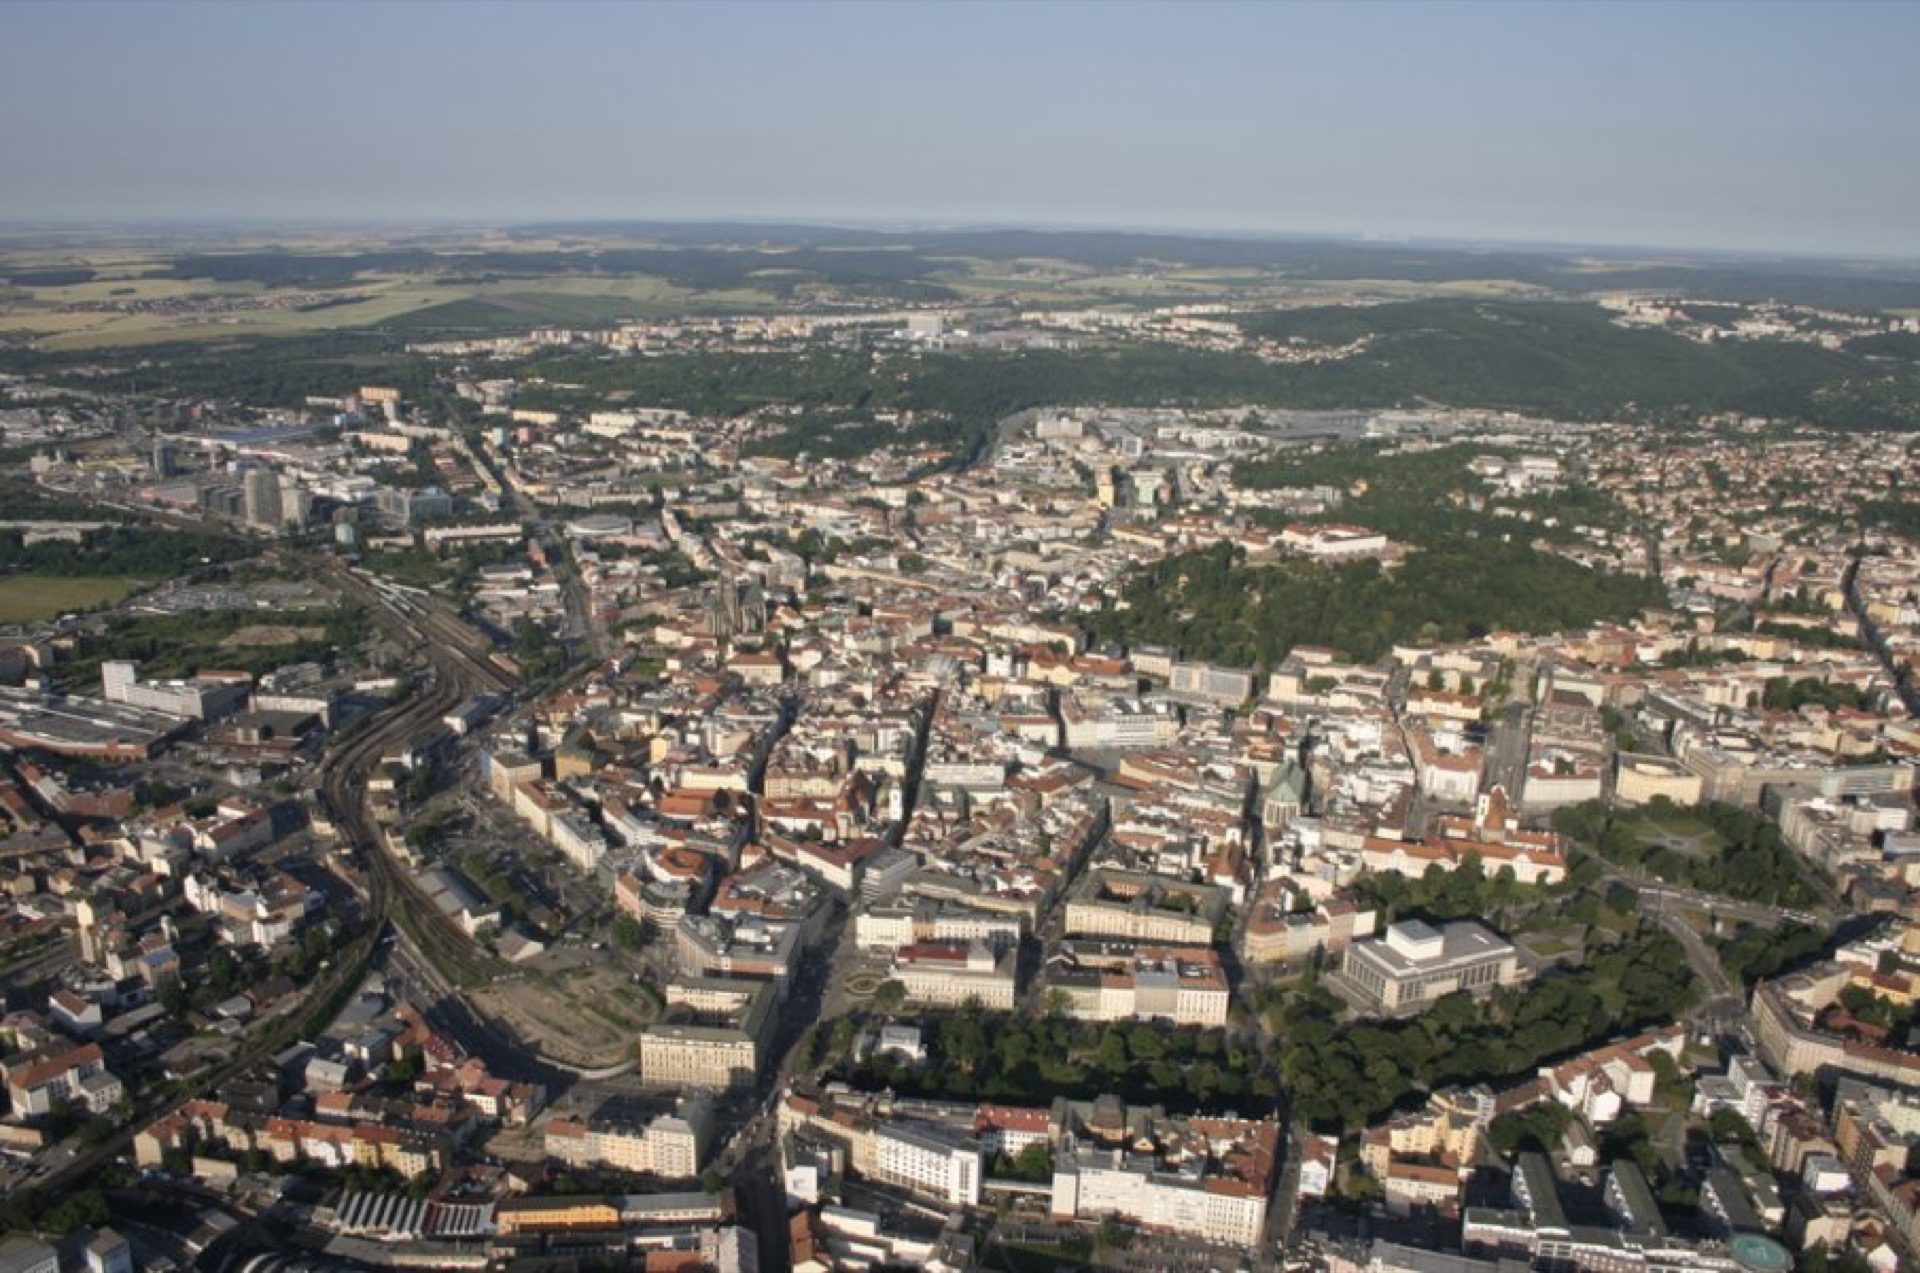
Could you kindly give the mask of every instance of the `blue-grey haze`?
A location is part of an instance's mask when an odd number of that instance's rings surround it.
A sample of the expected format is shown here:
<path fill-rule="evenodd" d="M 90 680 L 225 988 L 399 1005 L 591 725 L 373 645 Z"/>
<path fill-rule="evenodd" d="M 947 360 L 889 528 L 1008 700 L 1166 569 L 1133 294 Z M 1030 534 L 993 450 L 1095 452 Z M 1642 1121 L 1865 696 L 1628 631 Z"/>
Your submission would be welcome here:
<path fill-rule="evenodd" d="M 777 3 L 135 3 L 16 0 L 0 6 L 0 220 L 214 218 L 710 218 L 1063 223 L 1920 255 L 1920 115 L 1910 100 L 1920 61 L 1920 3 L 1471 4 Z"/>

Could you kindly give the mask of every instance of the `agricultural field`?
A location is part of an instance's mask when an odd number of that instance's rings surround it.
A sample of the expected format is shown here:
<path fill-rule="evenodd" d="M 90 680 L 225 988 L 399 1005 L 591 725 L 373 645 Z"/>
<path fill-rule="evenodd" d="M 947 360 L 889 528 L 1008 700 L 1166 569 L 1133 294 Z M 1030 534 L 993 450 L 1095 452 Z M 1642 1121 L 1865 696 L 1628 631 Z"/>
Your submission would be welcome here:
<path fill-rule="evenodd" d="M 0 287 L 0 336 L 32 337 L 49 350 L 76 350 L 252 336 L 289 337 L 343 329 L 386 327 L 425 338 L 439 333 L 511 331 L 544 324 L 594 324 L 695 312 L 740 312 L 769 307 L 772 294 L 748 288 L 702 293 L 679 288 L 651 275 L 604 278 L 561 275 L 468 283 L 420 276 L 373 274 L 344 288 L 341 299 L 316 302 L 308 291 L 249 282 L 218 284 L 176 279 L 98 280 L 69 286 Z M 274 303 L 283 307 L 125 312 L 72 307 L 107 302 L 164 302 L 177 306 Z"/>
<path fill-rule="evenodd" d="M 783 251 L 697 246 L 636 246 L 633 239 L 572 236 L 369 241 L 315 234 L 266 244 L 226 243 L 185 253 L 110 243 L 9 253 L 0 244 L 0 343 L 29 341 L 49 351 L 127 348 L 173 342 L 304 336 L 355 329 L 383 330 L 409 339 L 492 334 L 543 325 L 591 325 L 685 314 L 746 312 L 811 301 L 890 298 L 1026 305 L 1131 304 L 1253 299 L 1283 305 L 1342 299 L 1378 300 L 1450 292 L 1476 296 L 1509 294 L 1516 285 L 1500 280 L 1466 280 L 1441 286 L 1294 276 L 1265 264 L 1192 267 L 1154 261 L 1080 260 L 1020 253 L 997 257 L 964 250 L 926 251 L 899 242 L 863 248 L 803 245 Z"/>
<path fill-rule="evenodd" d="M 531 262 L 565 262 L 559 242 L 466 243 L 461 248 L 489 251 L 493 263 L 527 254 L 529 269 L 476 269 L 461 255 L 409 259 L 403 268 L 383 268 L 386 258 L 360 241 L 323 238 L 301 241 L 294 253 L 279 246 L 233 256 L 234 268 L 225 269 L 217 252 L 194 257 L 105 244 L 64 251 L 0 252 L 0 342 L 30 340 L 47 350 L 101 349 L 185 341 L 297 336 L 354 328 L 390 328 L 410 336 L 520 330 L 541 324 L 592 324 L 691 312 L 746 311 L 767 307 L 776 297 L 749 276 L 741 287 L 689 287 L 643 271 L 583 272 L 584 268 L 543 270 Z M 298 264 L 309 259 L 317 263 L 304 274 Z M 768 282 L 778 285 L 778 271 L 768 271 Z"/>

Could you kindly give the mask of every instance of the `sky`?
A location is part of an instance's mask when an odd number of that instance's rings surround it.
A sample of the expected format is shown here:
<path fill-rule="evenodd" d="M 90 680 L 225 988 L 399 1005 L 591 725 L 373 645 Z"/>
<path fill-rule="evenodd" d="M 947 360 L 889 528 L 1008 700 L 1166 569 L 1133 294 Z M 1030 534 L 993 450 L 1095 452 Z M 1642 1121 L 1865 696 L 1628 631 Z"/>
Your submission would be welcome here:
<path fill-rule="evenodd" d="M 1920 256 L 1920 117 L 1910 98 L 1920 67 L 1920 3 L 1247 3 L 997 2 L 557 3 L 13 0 L 0 5 L 0 220 L 550 220 L 616 218 L 1100 226 Z"/>

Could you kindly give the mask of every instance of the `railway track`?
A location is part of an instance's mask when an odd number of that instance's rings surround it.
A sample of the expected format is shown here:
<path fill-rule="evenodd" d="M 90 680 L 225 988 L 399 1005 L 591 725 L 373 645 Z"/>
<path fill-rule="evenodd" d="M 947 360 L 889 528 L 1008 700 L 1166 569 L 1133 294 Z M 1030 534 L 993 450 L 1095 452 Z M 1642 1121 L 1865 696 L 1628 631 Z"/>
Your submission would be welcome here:
<path fill-rule="evenodd" d="M 430 598 L 397 595 L 334 564 L 337 577 L 349 588 L 372 602 L 378 619 L 410 642 L 416 639 L 435 675 L 431 686 L 419 696 L 420 728 L 426 728 L 465 698 L 482 691 L 504 692 L 513 688 L 513 680 L 491 661 L 492 645 Z M 341 790 L 331 798 L 336 808 L 345 809 L 360 843 L 367 846 L 368 873 L 386 903 L 388 914 L 397 920 L 435 968 L 455 986 L 473 985 L 508 971 L 505 965 L 482 949 L 426 895 L 352 792 Z"/>
<path fill-rule="evenodd" d="M 435 674 L 433 682 L 326 758 L 316 789 L 341 837 L 358 849 L 366 874 L 365 919 L 361 930 L 334 957 L 334 965 L 311 984 L 298 1007 L 268 1025 L 230 1058 L 193 1082 L 195 1092 L 216 1091 L 293 1041 L 322 1030 L 365 975 L 380 940 L 402 908 L 411 933 L 438 967 L 451 970 L 463 981 L 480 981 L 501 971 L 497 962 L 480 950 L 427 898 L 386 844 L 385 837 L 367 811 L 364 795 L 368 776 L 383 755 L 397 744 L 429 732 L 448 711 L 478 689 L 511 689 L 511 680 L 480 651 L 484 639 L 434 606 L 423 605 L 415 616 L 396 611 L 376 589 L 325 559 L 320 566 L 364 598 L 373 594 L 375 614 L 410 638 L 418 637 Z M 31 1203 L 81 1184 L 129 1149 L 137 1129 L 180 1109 L 192 1094 L 157 1103 L 59 1169 L 18 1191 Z"/>
<path fill-rule="evenodd" d="M 362 980 L 388 920 L 395 896 L 391 878 L 376 870 L 369 872 L 364 926 L 334 957 L 333 966 L 311 984 L 298 1007 L 270 1023 L 226 1061 L 192 1082 L 196 1092 L 216 1091 L 293 1041 L 319 1031 L 337 1012 L 342 1000 Z M 431 725 L 451 704 L 444 689 L 415 697 L 361 735 L 350 740 L 325 760 L 318 790 L 338 825 L 365 850 L 368 863 L 383 862 L 386 852 L 371 830 L 362 799 L 367 772 L 390 745 Z M 130 1148 L 136 1129 L 178 1110 L 192 1095 L 173 1097 L 141 1112 L 123 1128 L 77 1155 L 72 1161 L 21 1191 L 33 1200 L 48 1198 L 83 1182 Z"/>
<path fill-rule="evenodd" d="M 497 652 L 492 643 L 446 609 L 443 602 L 428 592 L 385 584 L 349 568 L 333 558 L 321 558 L 320 565 L 338 585 L 372 607 L 376 620 L 410 641 L 417 639 L 437 673 L 451 673 L 454 681 L 480 689 L 506 693 L 515 687 L 515 680 L 493 660 Z"/>
<path fill-rule="evenodd" d="M 138 1111 L 122 1128 L 79 1152 L 72 1160 L 38 1180 L 18 1187 L 8 1201 L 30 1213 L 42 1202 L 85 1182 L 129 1149 L 137 1130 L 178 1110 L 199 1093 L 218 1090 L 292 1042 L 323 1030 L 365 975 L 387 927 L 403 909 L 410 933 L 437 967 L 468 984 L 498 974 L 504 966 L 480 949 L 428 899 L 393 853 L 365 807 L 366 780 L 374 765 L 394 744 L 429 732 L 448 711 L 475 692 L 511 692 L 516 680 L 494 661 L 492 644 L 425 594 L 408 606 L 330 556 L 305 557 L 304 562 L 371 606 L 375 619 L 420 647 L 434 673 L 434 681 L 325 759 L 316 789 L 341 837 L 358 849 L 366 875 L 363 928 L 334 955 L 333 965 L 309 985 L 298 1006 L 268 1024 L 226 1060 L 192 1082 L 193 1093 L 166 1097 Z"/>

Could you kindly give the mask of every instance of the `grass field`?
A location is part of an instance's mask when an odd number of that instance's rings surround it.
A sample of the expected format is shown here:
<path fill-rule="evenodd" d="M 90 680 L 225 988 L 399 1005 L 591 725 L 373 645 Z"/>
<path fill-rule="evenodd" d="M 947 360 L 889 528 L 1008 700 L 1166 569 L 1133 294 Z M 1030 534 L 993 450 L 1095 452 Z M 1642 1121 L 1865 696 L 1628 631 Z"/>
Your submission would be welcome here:
<path fill-rule="evenodd" d="M 1707 823 L 1683 810 L 1674 810 L 1664 814 L 1651 810 L 1643 810 L 1627 825 L 1641 845 L 1664 848 L 1694 858 L 1716 858 L 1726 847 L 1726 843 Z"/>
<path fill-rule="evenodd" d="M 118 577 L 23 576 L 0 577 L 0 623 L 19 623 L 41 621 L 63 614 L 121 600 L 143 585 L 141 580 Z"/>
<path fill-rule="evenodd" d="M 0 327 L 49 333 L 44 345 L 51 349 L 75 349 L 242 336 L 283 336 L 378 324 L 435 304 L 462 299 L 467 291 L 416 279 L 378 279 L 356 284 L 349 290 L 367 299 L 311 310 L 267 309 L 205 314 L 134 313 L 56 313 L 41 309 L 18 309 L 0 316 Z M 275 289 L 199 286 L 186 294 L 212 296 L 248 291 L 257 295 L 272 295 Z M 63 292 L 76 289 L 33 289 L 38 293 Z"/>
<path fill-rule="evenodd" d="M 1577 954 L 1583 949 L 1583 944 L 1577 937 L 1566 934 L 1550 933 L 1525 934 L 1516 940 L 1540 960 L 1549 962 Z"/>

